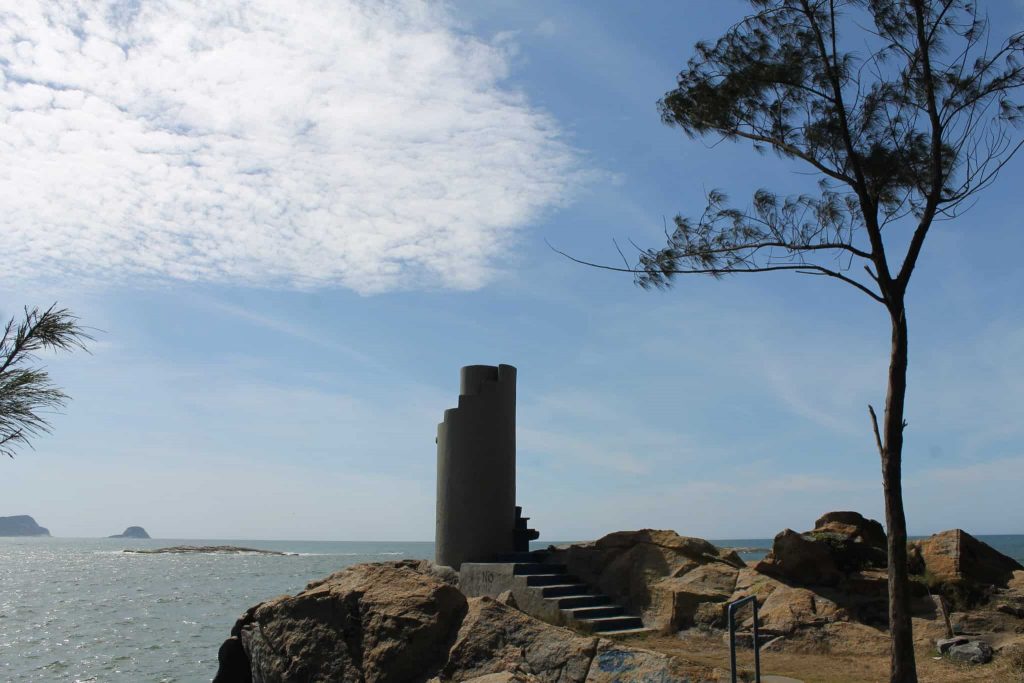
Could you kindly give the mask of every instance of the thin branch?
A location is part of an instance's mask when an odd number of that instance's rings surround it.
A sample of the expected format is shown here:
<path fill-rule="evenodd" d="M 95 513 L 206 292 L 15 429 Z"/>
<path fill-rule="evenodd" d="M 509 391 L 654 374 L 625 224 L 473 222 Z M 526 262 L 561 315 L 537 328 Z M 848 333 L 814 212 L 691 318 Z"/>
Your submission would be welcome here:
<path fill-rule="evenodd" d="M 868 407 L 876 444 L 881 457 L 885 458 L 885 452 L 880 435 L 877 417 L 873 407 L 869 403 Z"/>
<path fill-rule="evenodd" d="M 859 282 L 840 273 L 816 264 L 787 264 L 789 265 L 755 266 L 740 268 L 673 269 L 660 269 L 660 273 L 667 275 L 697 274 L 714 275 L 772 272 L 779 271 L 803 271 L 814 270 L 815 274 L 824 275 L 840 280 L 855 287 L 876 301 L 884 305 L 886 300 Z M 548 247 L 556 253 L 575 263 L 603 270 L 639 275 L 648 274 L 648 270 L 641 268 L 620 267 L 583 260 L 573 256 L 555 247 L 545 240 Z"/>

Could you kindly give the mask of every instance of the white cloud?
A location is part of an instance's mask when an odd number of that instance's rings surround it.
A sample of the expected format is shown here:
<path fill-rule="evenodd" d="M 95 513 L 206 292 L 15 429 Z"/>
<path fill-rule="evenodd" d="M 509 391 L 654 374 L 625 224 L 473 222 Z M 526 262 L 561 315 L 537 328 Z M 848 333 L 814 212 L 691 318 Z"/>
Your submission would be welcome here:
<path fill-rule="evenodd" d="M 554 37 L 558 32 L 558 27 L 555 21 L 550 18 L 545 18 L 537 24 L 534 30 L 535 33 L 540 36 L 546 38 Z"/>
<path fill-rule="evenodd" d="M 442 8 L 414 0 L 383 3 L 359 0 L 141 3 L 120 2 L 21 2 L 0 16 L 0 116 L 5 132 L 0 141 L 0 199 L 8 248 L 4 274 L 12 280 L 38 276 L 105 280 L 140 276 L 311 288 L 338 285 L 368 293 L 413 286 L 476 288 L 487 282 L 523 226 L 566 198 L 576 172 L 574 153 L 560 138 L 556 122 L 503 84 L 508 69 L 506 49 L 465 35 Z"/>

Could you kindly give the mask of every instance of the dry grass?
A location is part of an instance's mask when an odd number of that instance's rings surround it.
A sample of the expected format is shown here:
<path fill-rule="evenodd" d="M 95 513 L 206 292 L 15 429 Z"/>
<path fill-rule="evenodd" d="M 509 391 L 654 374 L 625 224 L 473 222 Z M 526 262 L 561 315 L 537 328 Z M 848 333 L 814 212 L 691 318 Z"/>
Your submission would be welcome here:
<path fill-rule="evenodd" d="M 1010 680 L 1014 683 L 1024 683 L 1024 645 L 1013 645 L 1006 648 L 1002 655 L 1004 659 L 1010 676 Z"/>
<path fill-rule="evenodd" d="M 859 624 L 834 624 L 815 634 L 788 639 L 761 654 L 762 672 L 792 677 L 808 683 L 875 683 L 888 680 L 888 638 L 886 633 Z M 1024 683 L 1024 645 L 1009 646 L 987 665 L 973 666 L 937 657 L 931 639 L 934 635 L 929 624 L 914 624 L 918 635 L 916 651 L 919 680 L 923 683 Z M 729 658 L 728 647 L 720 634 L 703 634 L 692 632 L 683 637 L 663 636 L 649 636 L 632 644 L 672 655 L 681 662 L 687 674 L 696 680 L 726 680 Z M 740 670 L 754 669 L 751 650 L 741 650 L 738 663 Z"/>

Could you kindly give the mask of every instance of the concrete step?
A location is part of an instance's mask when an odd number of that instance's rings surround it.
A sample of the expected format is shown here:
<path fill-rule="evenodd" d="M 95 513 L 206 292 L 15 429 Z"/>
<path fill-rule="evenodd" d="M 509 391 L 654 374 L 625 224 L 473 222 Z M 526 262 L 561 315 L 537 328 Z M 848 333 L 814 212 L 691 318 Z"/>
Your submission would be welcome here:
<path fill-rule="evenodd" d="M 559 609 L 568 610 L 576 608 L 587 607 L 603 606 L 611 604 L 611 600 L 607 595 L 578 595 L 566 597 L 560 597 L 552 598 L 556 603 Z"/>
<path fill-rule="evenodd" d="M 541 563 L 547 554 L 545 550 L 534 550 L 536 551 L 507 553 L 497 555 L 494 562 L 511 563 Z"/>
<path fill-rule="evenodd" d="M 610 604 L 608 605 L 579 607 L 562 610 L 567 614 L 578 620 L 595 619 L 599 618 L 620 616 L 624 615 L 624 610 L 621 606 Z"/>
<path fill-rule="evenodd" d="M 579 578 L 563 573 L 550 573 L 546 574 L 531 574 L 525 576 L 527 586 L 543 586 L 562 585 L 579 582 Z"/>
<path fill-rule="evenodd" d="M 633 629 L 644 628 L 641 618 L 634 616 L 624 616 L 626 615 L 579 620 L 581 624 L 595 632 L 618 631 Z"/>
<path fill-rule="evenodd" d="M 589 588 L 586 584 L 578 583 L 568 583 L 559 585 L 549 585 L 540 587 L 542 597 L 584 596 L 589 595 Z"/>
<path fill-rule="evenodd" d="M 565 574 L 566 570 L 565 565 L 553 564 L 548 564 L 536 562 L 524 562 L 520 563 L 515 563 L 513 569 L 513 573 L 517 575 L 552 574 Z"/>

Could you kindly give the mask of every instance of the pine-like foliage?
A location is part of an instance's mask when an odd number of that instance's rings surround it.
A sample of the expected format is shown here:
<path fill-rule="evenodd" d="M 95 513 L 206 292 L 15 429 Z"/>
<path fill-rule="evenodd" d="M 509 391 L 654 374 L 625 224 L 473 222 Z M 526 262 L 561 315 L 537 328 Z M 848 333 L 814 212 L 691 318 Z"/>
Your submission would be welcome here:
<path fill-rule="evenodd" d="M 977 192 L 988 186 L 1021 143 L 1012 135 L 1024 120 L 1024 108 L 1010 98 L 1024 82 L 1024 33 L 1016 33 L 992 50 L 990 28 L 974 3 L 964 0 L 751 0 L 755 13 L 739 22 L 714 43 L 699 43 L 675 87 L 659 103 L 662 120 L 692 135 L 751 141 L 758 148 L 806 163 L 821 179 L 819 193 L 781 199 L 769 190 L 759 190 L 746 210 L 731 207 L 722 191 L 709 192 L 707 207 L 697 220 L 678 215 L 664 248 L 641 251 L 636 280 L 644 287 L 665 287 L 677 273 L 723 274 L 783 270 L 830 276 L 849 283 L 883 304 L 904 291 L 932 221 L 957 216 Z M 886 250 L 886 227 L 906 217 L 916 228 L 898 261 Z M 852 265 L 859 259 L 870 277 Z"/>
<path fill-rule="evenodd" d="M 52 383 L 46 370 L 32 364 L 37 360 L 39 351 L 85 349 L 85 342 L 92 339 L 78 324 L 78 319 L 66 309 L 57 309 L 55 305 L 43 311 L 37 308 L 25 309 L 23 318 L 17 321 L 12 317 L 6 325 L 0 344 L 0 454 L 13 457 L 16 448 L 21 445 L 30 445 L 30 437 L 49 431 L 50 427 L 44 411 L 58 409 L 66 404 L 68 396 Z"/>

